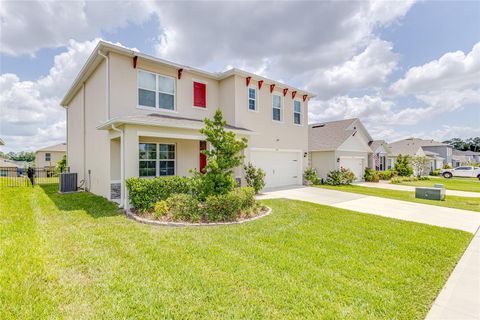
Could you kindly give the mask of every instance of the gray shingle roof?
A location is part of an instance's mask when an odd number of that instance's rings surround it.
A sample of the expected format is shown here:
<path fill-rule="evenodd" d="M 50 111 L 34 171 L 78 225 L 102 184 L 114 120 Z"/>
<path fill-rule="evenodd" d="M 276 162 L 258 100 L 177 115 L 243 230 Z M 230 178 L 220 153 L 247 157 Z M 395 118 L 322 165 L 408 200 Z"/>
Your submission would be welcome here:
<path fill-rule="evenodd" d="M 400 140 L 389 144 L 392 154 L 396 156 L 400 154 L 405 155 L 412 155 L 412 156 L 417 154 L 419 148 L 423 147 L 434 146 L 448 146 L 448 144 L 443 143 L 433 140 L 428 140 L 416 138 L 408 138 L 406 139 Z"/>
<path fill-rule="evenodd" d="M 359 120 L 355 117 L 354 119 L 350 119 L 314 124 L 309 125 L 309 132 L 308 136 L 309 144 L 309 151 L 328 151 L 335 150 L 347 140 L 356 130 L 348 130 L 348 128 L 355 122 Z"/>
<path fill-rule="evenodd" d="M 66 143 L 62 143 L 60 144 L 54 145 L 42 148 L 36 151 L 36 152 L 43 151 L 51 151 L 56 152 L 54 151 L 61 152 L 66 152 Z"/>

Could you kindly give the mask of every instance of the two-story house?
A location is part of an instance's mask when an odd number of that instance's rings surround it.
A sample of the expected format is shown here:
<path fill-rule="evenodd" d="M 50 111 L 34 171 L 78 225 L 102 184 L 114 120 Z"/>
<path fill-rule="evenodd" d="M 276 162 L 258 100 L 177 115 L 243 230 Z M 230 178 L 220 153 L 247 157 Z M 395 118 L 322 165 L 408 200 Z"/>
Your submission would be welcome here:
<path fill-rule="evenodd" d="M 67 113 L 67 155 L 70 171 L 78 173 L 79 179 L 89 191 L 120 203 L 128 208 L 128 195 L 123 181 L 130 177 L 146 177 L 177 175 L 188 176 L 191 169 L 201 170 L 206 164 L 202 150 L 209 147 L 198 130 L 203 127 L 203 118 L 212 117 L 217 108 L 221 109 L 228 124 L 227 129 L 249 139 L 248 149 L 244 151 L 245 163 L 250 162 L 266 171 L 266 188 L 301 184 L 303 171 L 307 164 L 308 138 L 308 101 L 312 93 L 269 79 L 237 69 L 233 69 L 219 73 L 213 73 L 177 64 L 101 41 L 91 55 L 61 102 Z M 234 174 L 239 181 L 243 181 L 243 169 L 238 167 Z"/>
<path fill-rule="evenodd" d="M 66 153 L 66 143 L 61 143 L 54 145 L 50 146 L 40 149 L 35 152 L 35 164 L 37 168 L 54 168 L 57 164 L 63 158 Z"/>

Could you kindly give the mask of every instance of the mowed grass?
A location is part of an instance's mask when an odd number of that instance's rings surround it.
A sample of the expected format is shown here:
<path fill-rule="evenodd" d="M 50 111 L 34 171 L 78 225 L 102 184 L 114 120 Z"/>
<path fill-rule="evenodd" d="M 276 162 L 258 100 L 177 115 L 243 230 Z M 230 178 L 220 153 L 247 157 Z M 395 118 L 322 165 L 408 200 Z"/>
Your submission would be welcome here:
<path fill-rule="evenodd" d="M 393 190 L 369 187 L 365 187 L 354 185 L 331 186 L 329 185 L 318 185 L 318 187 L 335 190 L 355 193 L 386 198 L 387 198 L 432 205 L 453 208 L 475 211 L 480 212 L 480 198 L 474 198 L 446 195 L 445 200 L 441 201 L 415 198 L 415 191 L 405 191 Z"/>
<path fill-rule="evenodd" d="M 393 319 L 423 319 L 439 291 L 473 236 L 465 232 L 396 220 L 308 203 L 281 199 L 265 201 L 273 210 L 271 215 L 249 223 L 231 226 L 178 228 L 143 225 L 128 219 L 105 199 L 86 193 L 63 195 L 57 193 L 57 185 L 0 189 L 0 308 L 3 319 L 79 318 L 85 319 L 156 318 L 196 319 L 207 318 L 289 319 L 310 318 Z"/>
<path fill-rule="evenodd" d="M 444 184 L 446 189 L 455 190 L 476 192 L 480 192 L 480 180 L 476 178 L 458 178 L 456 177 L 448 179 L 441 177 L 430 177 L 429 176 L 430 180 L 426 180 L 411 182 L 405 182 L 400 184 L 414 186 L 424 186 L 431 187 L 435 184 L 439 183 Z"/>

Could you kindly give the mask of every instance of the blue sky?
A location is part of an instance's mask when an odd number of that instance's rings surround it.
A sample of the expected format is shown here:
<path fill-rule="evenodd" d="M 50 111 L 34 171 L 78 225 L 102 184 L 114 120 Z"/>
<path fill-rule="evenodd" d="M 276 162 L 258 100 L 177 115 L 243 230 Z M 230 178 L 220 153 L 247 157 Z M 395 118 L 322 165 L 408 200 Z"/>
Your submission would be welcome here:
<path fill-rule="evenodd" d="M 480 1 L 367 2 L 290 2 L 272 3 L 238 2 L 166 3 L 144 2 L 79 2 L 3 2 L 0 11 L 0 136 L 7 142 L 2 151 L 31 150 L 65 140 L 65 112 L 58 104 L 98 40 L 102 39 L 140 50 L 145 53 L 212 71 L 222 71 L 229 67 L 238 67 L 317 92 L 318 97 L 310 101 L 309 119 L 312 123 L 359 116 L 374 138 L 390 141 L 411 136 L 443 140 L 458 136 L 464 138 L 480 135 Z"/>

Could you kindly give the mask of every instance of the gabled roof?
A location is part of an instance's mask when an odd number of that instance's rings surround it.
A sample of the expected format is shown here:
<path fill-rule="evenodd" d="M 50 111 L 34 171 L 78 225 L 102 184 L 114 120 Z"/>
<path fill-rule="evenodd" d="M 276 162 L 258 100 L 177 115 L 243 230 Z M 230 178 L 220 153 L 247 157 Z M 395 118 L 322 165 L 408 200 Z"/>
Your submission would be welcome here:
<path fill-rule="evenodd" d="M 0 158 L 0 167 L 4 167 L 17 168 L 19 167 L 17 164 L 10 160 L 2 158 Z"/>
<path fill-rule="evenodd" d="M 449 145 L 444 143 L 433 140 L 429 140 L 416 138 L 408 138 L 406 139 L 400 140 L 389 144 L 392 154 L 396 156 L 400 154 L 405 155 L 409 155 L 413 156 L 417 154 L 419 149 L 422 148 L 422 152 L 425 153 L 425 150 L 423 150 L 423 147 L 437 147 L 439 146 L 450 147 Z"/>
<path fill-rule="evenodd" d="M 392 153 L 388 145 L 385 140 L 373 140 L 375 141 L 371 141 L 369 145 L 372 151 L 373 152 L 375 152 L 380 146 L 384 146 L 383 147 L 387 153 L 388 154 Z"/>
<path fill-rule="evenodd" d="M 98 126 L 97 129 L 102 130 L 109 130 L 112 125 L 117 126 L 126 124 L 143 125 L 178 128 L 191 129 L 198 130 L 204 127 L 204 123 L 202 120 L 189 118 L 152 113 L 147 115 L 136 115 L 114 118 Z M 225 128 L 236 133 L 247 135 L 251 135 L 255 132 L 244 128 L 237 127 L 227 124 Z"/>
<path fill-rule="evenodd" d="M 462 156 L 480 156 L 480 152 L 474 152 L 469 150 L 465 151 L 458 150 L 454 149 L 453 151 L 453 155 Z"/>
<path fill-rule="evenodd" d="M 66 143 L 60 143 L 62 144 L 58 144 L 50 146 L 43 148 L 40 149 L 35 152 L 43 151 L 42 152 L 48 151 L 57 152 L 66 152 Z"/>
<path fill-rule="evenodd" d="M 366 133 L 367 139 L 372 140 L 368 132 L 358 118 L 352 118 L 354 119 L 349 119 L 313 124 L 309 125 L 309 131 L 308 135 L 309 145 L 309 151 L 330 151 L 335 150 L 341 146 L 349 137 L 355 134 L 358 130 L 362 130 Z"/>
<path fill-rule="evenodd" d="M 217 80 L 221 80 L 229 77 L 233 75 L 238 75 L 251 78 L 256 81 L 263 80 L 269 84 L 275 84 L 277 88 L 287 88 L 291 91 L 297 91 L 297 95 L 307 95 L 311 98 L 316 96 L 313 93 L 270 79 L 236 68 L 233 68 L 223 72 L 216 72 L 214 73 L 191 67 L 175 63 L 123 47 L 102 41 L 98 43 L 75 79 L 73 83 L 62 100 L 60 105 L 64 107 L 68 105 L 82 85 L 94 71 L 104 58 L 99 55 L 99 52 L 106 54 L 113 52 L 131 57 L 139 57 L 136 59 L 141 59 L 149 61 L 174 68 L 178 70 L 180 69 L 209 78 Z"/>

